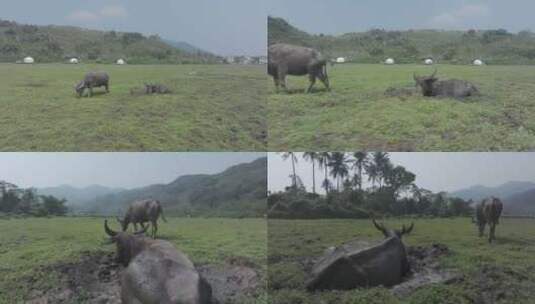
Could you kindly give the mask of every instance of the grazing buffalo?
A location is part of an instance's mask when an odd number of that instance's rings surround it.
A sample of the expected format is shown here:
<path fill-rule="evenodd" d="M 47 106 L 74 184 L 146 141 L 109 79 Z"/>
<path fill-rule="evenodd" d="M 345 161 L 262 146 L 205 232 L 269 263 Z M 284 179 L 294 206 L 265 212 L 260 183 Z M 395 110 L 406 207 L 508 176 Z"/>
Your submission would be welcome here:
<path fill-rule="evenodd" d="M 93 94 L 92 88 L 104 86 L 107 92 L 109 93 L 109 75 L 105 72 L 90 72 L 85 75 L 85 78 L 76 85 L 75 90 L 80 98 L 87 87 L 89 90 L 89 96 L 90 98 Z"/>
<path fill-rule="evenodd" d="M 503 208 L 503 204 L 499 198 L 494 197 L 490 197 L 483 200 L 481 203 L 476 206 L 476 223 L 479 229 L 479 236 L 482 237 L 484 233 L 485 225 L 488 224 L 489 226 L 489 233 L 488 240 L 490 244 L 495 238 L 495 228 L 498 223 L 499 225 L 499 218 L 501 214 Z"/>
<path fill-rule="evenodd" d="M 382 232 L 385 238 L 382 242 L 374 246 L 368 246 L 364 248 L 362 246 L 344 245 L 337 248 L 322 259 L 314 266 L 311 273 L 311 277 L 306 284 L 306 288 L 311 291 L 318 290 L 344 290 L 353 289 L 359 287 L 369 287 L 382 285 L 389 287 L 400 283 L 403 277 L 409 272 L 410 268 L 405 247 L 401 239 L 403 235 L 411 232 L 414 226 L 413 222 L 408 228 L 403 225 L 401 230 L 391 230 L 373 220 L 373 224 L 378 230 Z"/>
<path fill-rule="evenodd" d="M 126 304 L 141 303 L 162 303 L 185 304 L 209 304 L 212 300 L 212 291 L 210 285 L 202 278 L 186 255 L 179 251 L 169 242 L 162 240 L 154 240 L 141 235 L 146 231 L 147 227 L 137 233 L 131 234 L 124 232 L 118 232 L 111 230 L 105 220 L 104 224 L 105 232 L 117 246 L 117 261 L 125 267 L 121 275 L 121 302 Z"/>
<path fill-rule="evenodd" d="M 443 80 L 439 81 L 436 77 L 437 70 L 435 69 L 434 73 L 429 76 L 418 76 L 414 73 L 413 77 L 417 85 L 421 87 L 422 93 L 424 96 L 431 97 L 451 97 L 455 98 L 460 99 L 471 96 L 478 95 L 479 92 L 475 85 L 469 82 L 462 80 L 455 79 Z"/>
<path fill-rule="evenodd" d="M 326 66 L 327 60 L 323 58 L 319 52 L 314 49 L 286 44 L 274 44 L 268 47 L 268 74 L 272 76 L 278 92 L 280 85 L 287 91 L 286 80 L 286 75 L 294 75 L 298 76 L 309 75 L 310 84 L 306 92 L 310 92 L 318 77 L 329 91 L 330 90 Z"/>
<path fill-rule="evenodd" d="M 139 223 L 143 229 L 145 228 L 144 223 L 149 222 L 152 224 L 151 235 L 154 239 L 158 230 L 157 221 L 161 214 L 163 220 L 167 222 L 164 216 L 163 211 L 161 204 L 158 200 L 150 199 L 133 202 L 129 207 L 127 211 L 122 220 L 117 217 L 117 221 L 121 222 L 122 231 L 126 231 L 131 222 L 134 226 L 134 230 L 137 231 L 137 224 Z"/>

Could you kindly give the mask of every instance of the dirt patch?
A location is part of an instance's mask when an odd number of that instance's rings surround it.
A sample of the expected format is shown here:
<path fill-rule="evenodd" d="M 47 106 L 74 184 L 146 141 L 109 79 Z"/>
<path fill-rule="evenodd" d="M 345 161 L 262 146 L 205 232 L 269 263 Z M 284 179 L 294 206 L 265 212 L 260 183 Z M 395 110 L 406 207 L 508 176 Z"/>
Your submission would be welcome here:
<path fill-rule="evenodd" d="M 442 269 L 439 264 L 439 259 L 442 257 L 450 254 L 449 248 L 443 244 L 435 243 L 430 246 L 423 247 L 421 246 L 407 247 L 407 255 L 411 269 L 411 273 L 403 280 L 403 282 L 393 287 L 392 291 L 396 296 L 403 297 L 408 295 L 417 289 L 431 284 L 440 283 L 451 283 L 459 281 L 463 279 L 462 275 L 454 272 Z"/>
<path fill-rule="evenodd" d="M 43 267 L 43 271 L 50 271 L 58 273 L 60 281 L 57 287 L 47 290 L 33 289 L 29 295 L 27 303 L 34 304 L 67 303 L 81 302 L 86 303 L 95 303 L 120 304 L 120 274 L 123 267 L 115 262 L 115 254 L 111 252 L 100 251 L 96 252 L 83 252 L 78 262 L 60 263 Z M 246 296 L 253 296 L 259 289 L 261 280 L 257 271 L 258 266 L 248 259 L 243 257 L 233 257 L 228 259 L 221 265 L 212 265 L 208 264 L 197 267 L 198 271 L 211 285 L 214 299 L 213 304 L 236 303 L 236 300 Z M 36 285 L 32 278 L 28 278 L 28 284 Z"/>
<path fill-rule="evenodd" d="M 413 96 L 420 94 L 421 96 L 421 91 L 419 91 L 416 87 L 412 86 L 413 87 L 390 87 L 385 90 L 384 95 L 388 97 L 397 97 L 401 99 L 401 100 L 405 100 L 410 97 Z"/>

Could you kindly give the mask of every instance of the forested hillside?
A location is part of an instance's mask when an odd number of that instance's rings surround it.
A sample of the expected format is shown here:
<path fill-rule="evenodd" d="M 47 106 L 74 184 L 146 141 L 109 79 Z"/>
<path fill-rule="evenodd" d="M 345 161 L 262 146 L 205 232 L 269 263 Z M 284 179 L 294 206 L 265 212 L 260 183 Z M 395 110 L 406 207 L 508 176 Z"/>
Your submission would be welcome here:
<path fill-rule="evenodd" d="M 53 25 L 41 26 L 21 24 L 10 21 L 0 20 L 0 62 L 14 62 L 26 56 L 31 56 L 38 62 L 65 62 L 70 58 L 76 57 L 84 62 L 113 63 L 121 57 L 131 64 L 140 63 L 208 63 L 215 62 L 218 58 L 214 55 L 204 52 L 191 52 L 192 45 L 186 51 L 176 47 L 163 40 L 157 35 L 145 36 L 140 33 L 92 30 L 69 26 L 57 26 Z"/>
<path fill-rule="evenodd" d="M 282 42 L 313 47 L 317 48 L 330 58 L 345 57 L 351 62 L 368 63 L 379 63 L 391 56 L 398 63 L 418 63 L 427 58 L 431 58 L 440 63 L 465 64 L 472 62 L 475 58 L 480 58 L 488 64 L 535 64 L 535 34 L 529 31 L 522 31 L 518 33 L 511 33 L 504 29 L 488 30 L 480 30 L 474 29 L 466 31 L 424 30 L 389 31 L 381 29 L 372 29 L 368 31 L 348 33 L 336 36 L 320 34 L 309 34 L 293 26 L 285 20 L 280 18 L 268 17 L 268 44 Z"/>

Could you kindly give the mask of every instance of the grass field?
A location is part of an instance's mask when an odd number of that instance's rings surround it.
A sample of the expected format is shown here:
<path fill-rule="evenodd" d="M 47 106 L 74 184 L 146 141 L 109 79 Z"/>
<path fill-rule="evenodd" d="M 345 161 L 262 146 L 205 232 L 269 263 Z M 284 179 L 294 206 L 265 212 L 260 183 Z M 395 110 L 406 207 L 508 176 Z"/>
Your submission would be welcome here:
<path fill-rule="evenodd" d="M 0 150 L 7 151 L 156 151 L 195 150 L 199 151 L 246 150 L 266 150 L 266 89 L 265 66 L 203 65 L 129 65 L 125 66 L 82 64 L 78 65 L 54 64 L 20 65 L 0 63 Z M 106 71 L 110 76 L 110 94 L 102 94 L 103 88 L 94 90 L 99 93 L 92 98 L 76 98 L 73 86 L 84 77 L 86 71 Z M 142 88 L 144 82 L 162 83 L 170 88 L 174 94 L 154 96 L 129 93 L 134 88 Z"/>
<path fill-rule="evenodd" d="M 302 93 L 308 83 L 307 77 L 288 77 L 289 93 L 282 92 L 277 94 L 271 80 L 268 101 L 269 150 L 315 150 L 355 150 L 360 149 L 394 151 L 472 151 L 531 150 L 535 148 L 535 66 L 468 66 L 438 65 L 430 67 L 418 65 L 345 64 L 327 68 L 333 90 L 327 93 L 320 82 L 316 83 L 315 92 L 311 94 Z M 454 78 L 472 81 L 483 95 L 463 100 L 427 98 L 417 95 L 405 98 L 385 96 L 385 90 L 390 87 L 414 86 L 413 72 L 420 74 L 431 74 L 434 67 L 438 68 L 438 78 L 443 79 Z"/>
<path fill-rule="evenodd" d="M 22 219 L 0 220 L 0 291 L 0 303 L 15 303 L 26 300 L 32 289 L 46 290 L 55 287 L 58 283 L 58 272 L 43 271 L 43 266 L 79 261 L 82 252 L 103 251 L 115 252 L 115 246 L 107 243 L 107 238 L 103 230 L 103 218 L 30 218 Z M 196 219 L 168 218 L 168 223 L 161 223 L 159 237 L 171 241 L 196 264 L 221 264 L 226 258 L 240 257 L 248 259 L 258 266 L 258 270 L 264 286 L 266 278 L 266 243 L 267 233 L 265 220 L 257 219 Z M 266 299 L 265 288 L 261 287 L 256 299 L 248 299 L 247 303 L 265 303 Z M 116 224 L 113 228 L 118 229 Z"/>
<path fill-rule="evenodd" d="M 326 248 L 340 245 L 354 238 L 369 240 L 383 237 L 368 220 L 268 220 L 268 240 L 269 302 L 275 304 L 303 304 L 307 303 L 338 304 L 380 303 L 385 304 L 409 303 L 413 304 L 452 303 L 535 303 L 535 220 L 502 219 L 496 231 L 497 241 L 489 245 L 485 239 L 477 237 L 476 228 L 467 217 L 454 219 L 415 219 L 414 231 L 404 238 L 405 246 L 427 246 L 433 243 L 440 243 L 449 247 L 451 254 L 440 258 L 439 262 L 442 268 L 461 273 L 464 279 L 451 284 L 435 284 L 418 289 L 407 297 L 399 298 L 393 295 L 389 289 L 381 288 L 359 289 L 349 291 L 309 293 L 305 291 L 304 286 L 306 275 L 303 264 L 304 259 L 321 255 Z M 388 219 L 387 226 L 394 228 L 401 225 L 402 221 Z M 473 300 L 481 296 L 491 296 L 492 301 Z"/>

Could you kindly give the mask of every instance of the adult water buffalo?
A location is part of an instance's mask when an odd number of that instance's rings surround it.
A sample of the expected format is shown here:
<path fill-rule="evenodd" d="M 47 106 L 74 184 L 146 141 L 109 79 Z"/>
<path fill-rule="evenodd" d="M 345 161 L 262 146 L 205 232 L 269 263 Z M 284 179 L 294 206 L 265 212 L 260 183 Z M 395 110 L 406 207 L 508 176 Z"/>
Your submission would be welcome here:
<path fill-rule="evenodd" d="M 405 247 L 401 239 L 403 235 L 410 233 L 414 226 L 413 222 L 408 228 L 403 225 L 401 230 L 391 230 L 373 220 L 373 224 L 378 230 L 382 232 L 385 238 L 382 242 L 374 246 L 362 248 L 362 246 L 344 245 L 337 248 L 322 259 L 314 266 L 311 273 L 311 277 L 306 284 L 306 288 L 311 291 L 318 290 L 345 290 L 359 287 L 386 286 L 392 286 L 401 282 L 403 277 L 409 272 L 410 268 L 408 261 Z"/>
<path fill-rule="evenodd" d="M 499 225 L 499 218 L 501 214 L 503 208 L 503 204 L 499 198 L 493 197 L 484 199 L 480 204 L 476 205 L 476 223 L 479 229 L 479 236 L 482 237 L 484 233 L 485 225 L 488 224 L 489 226 L 489 231 L 488 240 L 490 244 L 495 238 L 495 228 L 498 223 Z"/>
<path fill-rule="evenodd" d="M 90 72 L 85 75 L 84 79 L 75 86 L 75 90 L 80 98 L 87 87 L 89 90 L 89 97 L 93 96 L 93 88 L 98 87 L 104 86 L 107 92 L 109 93 L 109 75 L 105 72 Z"/>
<path fill-rule="evenodd" d="M 286 80 L 286 75 L 294 75 L 298 76 L 309 75 L 310 84 L 306 92 L 310 92 L 317 78 L 320 79 L 328 90 L 330 89 L 326 66 L 327 60 L 323 58 L 319 52 L 311 48 L 304 47 L 286 44 L 274 44 L 268 47 L 268 74 L 272 76 L 278 92 L 280 85 L 287 91 Z"/>
<path fill-rule="evenodd" d="M 155 240 L 142 236 L 147 227 L 137 233 L 131 234 L 124 232 L 116 232 L 109 228 L 106 219 L 104 223 L 105 232 L 117 246 L 117 261 L 125 267 L 121 275 L 121 302 L 126 304 L 141 303 L 162 303 L 185 304 L 211 304 L 212 294 L 210 285 L 202 278 L 186 255 L 179 251 L 169 242 L 162 240 Z"/>
<path fill-rule="evenodd" d="M 132 202 L 122 220 L 118 216 L 116 221 L 119 221 L 122 227 L 122 231 L 126 231 L 131 222 L 134 226 L 134 230 L 137 231 L 137 226 L 138 222 L 144 230 L 145 228 L 144 223 L 149 222 L 152 224 L 151 235 L 154 239 L 158 230 L 157 221 L 160 215 L 165 222 L 167 222 L 165 218 L 161 204 L 158 200 L 149 199 Z"/>
<path fill-rule="evenodd" d="M 479 92 L 476 86 L 469 82 L 462 80 L 455 79 L 443 80 L 439 81 L 436 77 L 437 70 L 435 69 L 434 73 L 429 76 L 418 76 L 414 73 L 413 77 L 417 85 L 421 87 L 422 93 L 424 96 L 431 97 L 451 97 L 455 98 L 460 99 L 470 96 L 478 95 Z"/>

